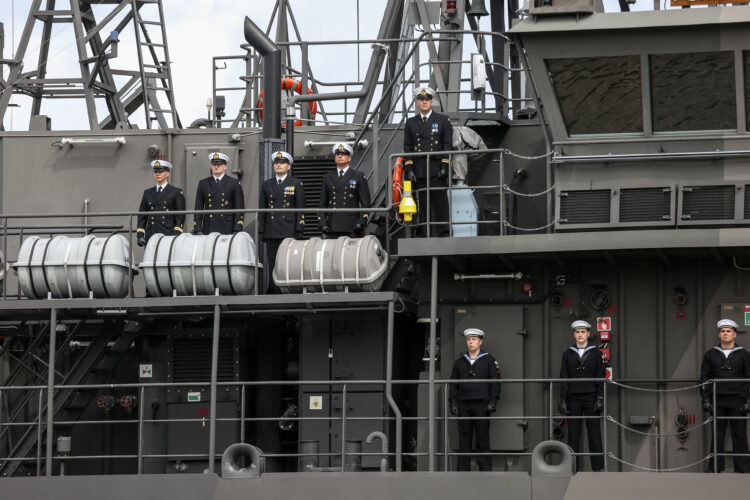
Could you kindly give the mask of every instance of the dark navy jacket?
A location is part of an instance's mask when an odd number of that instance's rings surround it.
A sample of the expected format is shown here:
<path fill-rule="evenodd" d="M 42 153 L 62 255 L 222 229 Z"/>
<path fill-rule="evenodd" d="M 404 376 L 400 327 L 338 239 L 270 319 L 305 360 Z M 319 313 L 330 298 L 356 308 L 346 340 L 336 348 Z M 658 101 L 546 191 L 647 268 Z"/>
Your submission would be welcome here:
<path fill-rule="evenodd" d="M 719 346 L 715 346 L 704 354 L 701 369 L 700 383 L 710 380 L 741 378 L 750 379 L 750 353 L 745 349 L 735 344 L 734 349 L 726 357 Z M 716 383 L 717 395 L 743 395 L 750 399 L 750 383 L 729 383 Z M 713 388 L 711 383 L 701 387 L 701 396 L 705 399 L 711 397 Z"/>
<path fill-rule="evenodd" d="M 139 208 L 140 212 L 184 211 L 186 207 L 184 195 L 182 190 L 168 183 L 161 192 L 157 193 L 156 186 L 146 189 L 143 194 Z M 160 215 L 138 215 L 138 233 L 143 232 L 147 241 L 154 234 L 177 235 L 183 233 L 185 215 L 173 215 L 164 214 Z"/>
<path fill-rule="evenodd" d="M 225 174 L 217 184 L 214 177 L 210 176 L 199 181 L 196 195 L 195 210 L 244 209 L 244 195 L 239 180 Z M 230 234 L 241 231 L 244 225 L 244 218 L 242 213 L 228 213 L 216 214 L 198 214 L 194 215 L 195 227 L 203 234 L 208 234 L 212 232 L 218 232 L 224 234 Z"/>
<path fill-rule="evenodd" d="M 456 380 L 481 379 L 500 379 L 500 370 L 498 362 L 488 352 L 480 351 L 473 365 L 469 362 L 468 351 L 454 362 L 451 378 Z M 501 390 L 501 383 L 484 382 L 486 383 L 479 383 L 450 384 L 450 401 L 482 400 L 494 403 L 499 398 Z"/>
<path fill-rule="evenodd" d="M 260 208 L 306 208 L 306 203 L 304 189 L 302 181 L 288 174 L 282 183 L 278 184 L 276 176 L 271 177 L 263 182 L 261 189 L 261 195 L 259 203 Z M 295 238 L 297 234 L 302 233 L 304 228 L 304 214 L 288 212 L 268 213 L 260 214 L 258 229 L 265 239 L 274 239 Z"/>
<path fill-rule="evenodd" d="M 602 354 L 600 350 L 589 343 L 586 347 L 583 355 L 579 357 L 577 347 L 572 346 L 565 350 L 562 356 L 560 378 L 568 379 L 585 378 L 605 378 L 605 371 L 602 360 Z M 603 397 L 603 382 L 596 382 L 591 381 L 574 383 L 566 382 L 562 382 L 561 386 L 560 399 L 566 399 L 570 395 L 594 394 L 598 397 Z"/>

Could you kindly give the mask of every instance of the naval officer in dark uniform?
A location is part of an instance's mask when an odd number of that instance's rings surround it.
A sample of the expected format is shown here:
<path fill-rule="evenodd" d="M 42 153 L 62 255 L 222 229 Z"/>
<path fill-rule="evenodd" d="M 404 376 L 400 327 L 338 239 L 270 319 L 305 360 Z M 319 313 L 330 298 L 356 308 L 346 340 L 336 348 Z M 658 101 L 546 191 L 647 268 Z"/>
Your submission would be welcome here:
<path fill-rule="evenodd" d="M 605 372 L 601 351 L 595 346 L 589 343 L 591 325 L 587 321 L 578 320 L 571 323 L 575 344 L 564 351 L 562 358 L 560 374 L 560 379 L 593 378 L 605 378 Z M 584 382 L 561 382 L 559 409 L 561 414 L 575 416 L 591 416 L 600 415 L 604 408 L 603 382 L 582 381 Z M 603 450 L 599 418 L 585 418 L 589 451 L 600 455 L 590 455 L 592 471 L 601 471 L 604 466 Z M 580 443 L 582 419 L 568 419 L 568 443 L 575 453 L 579 453 L 581 449 Z M 580 456 L 576 457 L 577 470 L 581 470 L 582 461 Z"/>
<path fill-rule="evenodd" d="M 320 208 L 369 208 L 371 203 L 369 187 L 364 175 L 359 171 L 349 168 L 352 152 L 351 146 L 345 143 L 340 143 L 333 146 L 333 152 L 336 169 L 325 174 L 321 191 L 320 202 Z M 345 212 L 341 213 L 326 212 L 320 215 L 321 231 L 324 237 L 337 238 L 341 236 L 358 237 L 362 236 L 368 221 L 368 213 Z"/>
<path fill-rule="evenodd" d="M 238 180 L 225 174 L 230 160 L 228 156 L 219 152 L 210 153 L 208 158 L 211 166 L 212 175 L 201 180 L 198 184 L 194 210 L 244 209 L 244 196 L 242 188 Z M 244 218 L 242 213 L 215 213 L 211 214 L 195 214 L 194 218 L 195 222 L 193 234 L 208 234 L 212 232 L 218 232 L 222 234 L 230 234 L 241 231 L 244 225 Z"/>
<path fill-rule="evenodd" d="M 405 180 L 411 180 L 414 188 L 419 188 L 417 205 L 419 222 L 424 224 L 427 220 L 427 192 L 421 189 L 427 188 L 427 180 L 429 176 L 430 194 L 430 213 L 431 231 L 420 230 L 418 234 L 424 235 L 428 234 L 440 237 L 449 235 L 449 227 L 447 223 L 449 219 L 447 193 L 446 189 L 432 190 L 432 188 L 446 188 L 449 169 L 449 157 L 445 155 L 430 155 L 428 168 L 427 156 L 407 157 L 404 166 Z M 404 133 L 404 152 L 422 152 L 447 151 L 452 149 L 452 127 L 446 115 L 431 111 L 434 92 L 430 87 L 420 87 L 414 91 L 418 113 L 406 121 Z M 438 221 L 442 224 L 433 224 Z"/>
<path fill-rule="evenodd" d="M 485 417 L 495 412 L 501 389 L 500 383 L 490 382 L 480 382 L 476 383 L 451 384 L 449 402 L 451 414 L 461 417 Z M 488 353 L 481 349 L 484 333 L 481 329 L 469 328 L 463 332 L 468 350 L 454 362 L 451 376 L 452 380 L 491 379 L 500 379 L 500 370 L 498 362 Z M 459 453 L 471 453 L 472 449 L 473 434 L 476 433 L 477 451 L 480 455 L 477 460 L 480 471 L 490 471 L 492 467 L 492 456 L 482 454 L 490 451 L 490 442 L 489 433 L 490 423 L 489 419 L 477 419 L 475 420 L 458 420 L 459 440 Z M 458 459 L 458 471 L 470 471 L 471 455 L 461 455 Z"/>
<path fill-rule="evenodd" d="M 700 381 L 703 384 L 701 388 L 702 406 L 705 412 L 719 417 L 732 416 L 744 416 L 750 413 L 750 382 L 716 382 L 716 409 L 713 404 L 713 384 L 704 382 L 711 380 L 736 379 L 750 379 L 750 352 L 735 343 L 738 327 L 737 323 L 729 319 L 722 319 L 717 323 L 719 344 L 706 352 L 702 361 Z M 716 451 L 720 455 L 724 452 L 724 443 L 727 423 L 730 427 L 733 453 L 748 453 L 747 432 L 747 420 L 726 420 L 719 418 L 716 422 Z M 734 457 L 734 472 L 750 472 L 750 457 Z M 720 472 L 724 470 L 725 461 L 724 456 L 718 456 L 716 471 Z M 709 472 L 714 472 L 713 457 L 709 462 Z M 714 445 L 712 440 L 710 452 L 713 453 Z"/>
<path fill-rule="evenodd" d="M 138 212 L 184 211 L 186 207 L 184 195 L 182 190 L 167 183 L 172 169 L 171 163 L 164 160 L 153 160 L 151 164 L 157 186 L 146 189 L 143 193 Z M 138 215 L 137 240 L 138 246 L 145 246 L 149 238 L 154 234 L 159 233 L 167 235 L 178 235 L 183 233 L 185 214 L 175 215 L 160 214 L 162 215 Z"/>
<path fill-rule="evenodd" d="M 294 159 L 287 152 L 275 152 L 273 162 L 274 176 L 264 181 L 261 187 L 261 192 L 259 204 L 260 208 L 272 209 L 277 208 L 305 208 L 306 204 L 303 183 L 289 174 Z M 302 239 L 304 227 L 304 213 L 282 212 L 266 212 L 259 215 L 258 231 L 260 240 L 265 241 L 268 258 L 267 272 L 272 276 L 275 265 L 277 251 L 282 241 L 286 238 Z M 270 288 L 275 293 L 279 289 L 272 282 Z"/>

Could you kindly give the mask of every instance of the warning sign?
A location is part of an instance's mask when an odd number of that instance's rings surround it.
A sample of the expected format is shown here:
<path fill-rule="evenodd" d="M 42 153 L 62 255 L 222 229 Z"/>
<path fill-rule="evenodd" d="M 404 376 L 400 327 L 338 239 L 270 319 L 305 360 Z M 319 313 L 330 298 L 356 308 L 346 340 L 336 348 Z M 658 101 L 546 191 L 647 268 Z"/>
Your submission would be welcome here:
<path fill-rule="evenodd" d="M 744 311 L 745 313 L 745 326 L 750 326 L 750 305 L 745 305 Z"/>
<path fill-rule="evenodd" d="M 153 369 L 152 364 L 140 364 L 140 368 L 139 375 L 140 378 L 152 378 L 153 376 Z"/>
<path fill-rule="evenodd" d="M 613 368 L 611 367 L 606 367 L 605 370 L 605 379 L 613 379 Z"/>
<path fill-rule="evenodd" d="M 610 331 L 611 329 L 611 317 L 598 317 L 597 320 L 597 330 L 600 331 Z"/>
<path fill-rule="evenodd" d="M 323 408 L 323 396 L 317 395 L 319 396 L 310 396 L 309 403 L 309 409 L 312 410 L 322 410 Z"/>
<path fill-rule="evenodd" d="M 190 402 L 200 402 L 201 400 L 201 393 L 199 392 L 188 392 L 187 395 L 187 401 Z"/>

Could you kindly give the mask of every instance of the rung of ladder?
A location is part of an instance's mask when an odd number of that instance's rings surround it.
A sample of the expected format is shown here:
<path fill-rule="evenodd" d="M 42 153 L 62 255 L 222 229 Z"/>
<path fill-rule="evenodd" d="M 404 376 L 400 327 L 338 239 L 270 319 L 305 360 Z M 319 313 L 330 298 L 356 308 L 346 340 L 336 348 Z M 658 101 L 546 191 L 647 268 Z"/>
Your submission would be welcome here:
<path fill-rule="evenodd" d="M 164 47 L 165 45 L 161 43 L 142 42 L 139 44 L 145 46 L 160 47 Z"/>
<path fill-rule="evenodd" d="M 141 20 L 139 21 L 141 24 L 148 25 L 162 25 L 162 23 L 158 21 L 153 21 Z"/>

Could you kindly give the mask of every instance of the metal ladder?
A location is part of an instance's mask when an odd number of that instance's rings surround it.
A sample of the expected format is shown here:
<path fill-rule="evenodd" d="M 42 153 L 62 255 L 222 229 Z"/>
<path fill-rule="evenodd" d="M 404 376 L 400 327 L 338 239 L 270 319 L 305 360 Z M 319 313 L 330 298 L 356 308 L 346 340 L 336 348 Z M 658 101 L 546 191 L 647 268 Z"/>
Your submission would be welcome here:
<path fill-rule="evenodd" d="M 134 29 L 136 40 L 143 100 L 147 128 L 152 128 L 152 122 L 156 121 L 161 129 L 170 128 L 164 115 L 171 115 L 171 127 L 181 128 L 181 124 L 175 108 L 173 88 L 170 65 L 170 59 L 161 0 L 131 0 L 133 12 Z M 143 6 L 149 4 L 156 5 L 158 12 L 158 20 L 144 19 L 140 10 Z M 153 42 L 146 26 L 157 26 L 161 34 L 160 42 Z M 159 101 L 159 93 L 163 95 L 163 99 Z"/>

